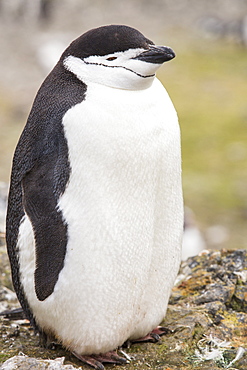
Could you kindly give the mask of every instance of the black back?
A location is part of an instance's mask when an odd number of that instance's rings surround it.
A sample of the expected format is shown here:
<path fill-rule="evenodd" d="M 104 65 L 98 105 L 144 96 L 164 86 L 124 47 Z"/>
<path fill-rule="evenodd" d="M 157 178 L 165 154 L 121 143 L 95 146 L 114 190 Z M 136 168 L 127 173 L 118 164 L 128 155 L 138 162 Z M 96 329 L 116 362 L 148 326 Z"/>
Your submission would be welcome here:
<path fill-rule="evenodd" d="M 58 63 L 42 84 L 35 99 L 25 127 L 19 141 L 14 155 L 8 204 L 6 227 L 6 233 L 7 247 L 12 270 L 13 284 L 20 302 L 28 319 L 35 325 L 35 322 L 20 281 L 20 276 L 17 245 L 19 229 L 25 211 L 31 222 L 34 231 L 36 259 L 35 282 L 35 289 L 38 300 L 43 301 L 53 292 L 59 273 L 63 267 L 67 241 L 67 225 L 61 213 L 57 208 L 59 198 L 64 192 L 70 176 L 70 167 L 68 155 L 68 148 L 62 125 L 62 119 L 67 110 L 79 103 L 85 98 L 86 86 L 71 73 L 64 68 L 63 61 L 67 56 L 72 55 L 80 58 L 84 58 L 90 55 L 103 55 L 134 48 L 147 48 L 152 42 L 144 37 L 140 32 L 130 27 L 113 25 L 90 30 L 71 43 L 62 55 Z"/>
<path fill-rule="evenodd" d="M 63 194 L 70 175 L 70 169 L 67 143 L 63 132 L 62 119 L 67 110 L 84 99 L 86 90 L 86 86 L 71 73 L 65 70 L 60 61 L 46 79 L 39 90 L 36 97 L 25 127 L 20 138 L 14 155 L 8 203 L 6 226 L 6 238 L 9 257 L 11 264 L 13 284 L 20 302 L 29 320 L 34 324 L 34 320 L 26 299 L 20 280 L 17 243 L 20 224 L 24 214 L 24 209 L 31 221 L 35 237 L 36 260 L 35 283 L 36 296 L 40 300 L 44 300 L 52 293 L 60 272 L 63 266 L 67 242 L 67 226 L 60 211 L 56 208 L 59 197 Z"/>

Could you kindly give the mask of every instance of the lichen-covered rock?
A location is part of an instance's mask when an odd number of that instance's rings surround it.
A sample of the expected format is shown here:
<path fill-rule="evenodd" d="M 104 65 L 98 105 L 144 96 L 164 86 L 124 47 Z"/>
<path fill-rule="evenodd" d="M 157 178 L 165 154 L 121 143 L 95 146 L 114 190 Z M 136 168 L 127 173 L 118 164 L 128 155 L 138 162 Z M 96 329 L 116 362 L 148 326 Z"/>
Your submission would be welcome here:
<path fill-rule="evenodd" d="M 131 357 L 131 362 L 123 366 L 114 366 L 114 370 L 135 370 L 139 369 L 162 370 L 215 370 L 224 368 L 242 370 L 247 370 L 247 254 L 247 250 L 236 250 L 224 251 L 205 251 L 200 256 L 192 257 L 182 263 L 177 283 L 172 292 L 166 317 L 162 323 L 167 329 L 167 333 L 158 344 L 136 344 L 123 350 Z M 17 355 L 20 351 L 28 355 L 26 361 L 36 361 L 41 358 L 45 360 L 49 358 L 54 360 L 58 357 L 65 357 L 65 364 L 72 364 L 75 368 L 89 369 L 69 353 L 58 345 L 54 345 L 53 349 L 40 348 L 38 338 L 25 320 L 13 321 L 7 318 L 0 318 L 0 365 L 9 358 Z M 17 303 L 12 303 L 10 291 L 3 289 L 2 296 L 8 308 L 15 307 Z M 48 366 L 48 362 L 35 363 L 34 368 L 39 369 L 38 365 Z M 9 268 L 5 268 L 6 275 L 4 280 L 9 281 Z M 1 261 L 5 261 L 4 256 Z"/>
<path fill-rule="evenodd" d="M 205 251 L 200 255 L 189 259 L 181 265 L 180 273 L 177 280 L 177 285 L 173 290 L 170 300 L 170 304 L 167 316 L 164 322 L 165 326 L 173 330 L 175 336 L 182 346 L 192 353 L 191 358 L 196 362 L 210 361 L 207 356 L 198 351 L 198 343 L 203 340 L 207 343 L 213 342 L 218 343 L 219 347 L 213 351 L 209 344 L 205 344 L 208 348 L 208 352 L 213 352 L 215 356 L 214 361 L 222 367 L 229 365 L 236 355 L 239 348 L 243 348 L 241 359 L 238 360 L 238 364 L 244 361 L 244 367 L 237 367 L 243 369 L 247 368 L 247 360 L 245 350 L 247 346 L 247 307 L 246 303 L 247 297 L 247 250 L 238 250 L 228 251 L 224 250 L 222 251 Z M 231 357 L 229 354 L 229 348 L 223 346 L 222 343 L 230 343 L 231 349 Z"/>

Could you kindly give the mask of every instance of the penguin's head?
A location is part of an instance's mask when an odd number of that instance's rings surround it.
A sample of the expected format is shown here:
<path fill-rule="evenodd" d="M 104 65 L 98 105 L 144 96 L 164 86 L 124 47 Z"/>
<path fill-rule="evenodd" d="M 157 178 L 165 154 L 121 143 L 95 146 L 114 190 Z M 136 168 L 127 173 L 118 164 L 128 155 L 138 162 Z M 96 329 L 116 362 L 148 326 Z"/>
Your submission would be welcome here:
<path fill-rule="evenodd" d="M 165 62 L 175 57 L 173 50 L 165 46 L 157 46 L 137 30 L 128 26 L 118 25 L 110 25 L 93 29 L 87 32 L 72 42 L 62 55 L 61 60 L 65 68 L 77 76 L 77 78 L 86 83 L 97 83 L 115 88 L 133 90 L 144 89 L 148 87 L 152 84 L 157 69 Z"/>

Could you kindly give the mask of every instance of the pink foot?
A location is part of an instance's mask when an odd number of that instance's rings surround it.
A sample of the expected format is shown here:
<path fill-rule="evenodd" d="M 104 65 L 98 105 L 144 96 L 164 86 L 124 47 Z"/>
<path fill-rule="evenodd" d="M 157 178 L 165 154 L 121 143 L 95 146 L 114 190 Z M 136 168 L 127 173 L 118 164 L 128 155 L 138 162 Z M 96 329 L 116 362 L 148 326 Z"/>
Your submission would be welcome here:
<path fill-rule="evenodd" d="M 103 365 L 103 363 L 108 363 L 121 365 L 122 364 L 126 364 L 127 362 L 125 358 L 119 356 L 116 351 L 111 351 L 104 354 L 100 354 L 88 356 L 84 356 L 80 355 L 75 352 L 72 352 L 78 359 L 90 366 L 98 370 L 103 370 L 105 369 Z"/>
<path fill-rule="evenodd" d="M 166 334 L 169 333 L 169 329 L 165 328 L 161 326 L 158 326 L 158 327 L 154 329 L 149 333 L 145 336 L 141 338 L 131 341 L 131 343 L 137 343 L 150 342 L 155 343 L 159 341 L 161 336 Z"/>

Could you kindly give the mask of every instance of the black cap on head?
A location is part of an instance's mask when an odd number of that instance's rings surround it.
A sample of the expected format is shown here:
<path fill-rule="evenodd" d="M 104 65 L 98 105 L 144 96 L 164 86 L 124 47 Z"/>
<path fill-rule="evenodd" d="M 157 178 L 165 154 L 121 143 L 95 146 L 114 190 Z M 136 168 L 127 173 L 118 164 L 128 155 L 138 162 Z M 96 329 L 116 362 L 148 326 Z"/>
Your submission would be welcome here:
<path fill-rule="evenodd" d="M 149 45 L 154 45 L 154 43 L 137 30 L 131 27 L 122 25 L 107 25 L 109 26 L 104 26 L 90 30 L 82 35 L 71 43 L 69 47 L 64 51 L 62 58 L 72 55 L 81 58 L 85 58 L 91 55 L 96 55 L 100 56 L 110 54 L 117 52 L 124 51 L 130 49 L 141 48 L 148 49 Z"/>

